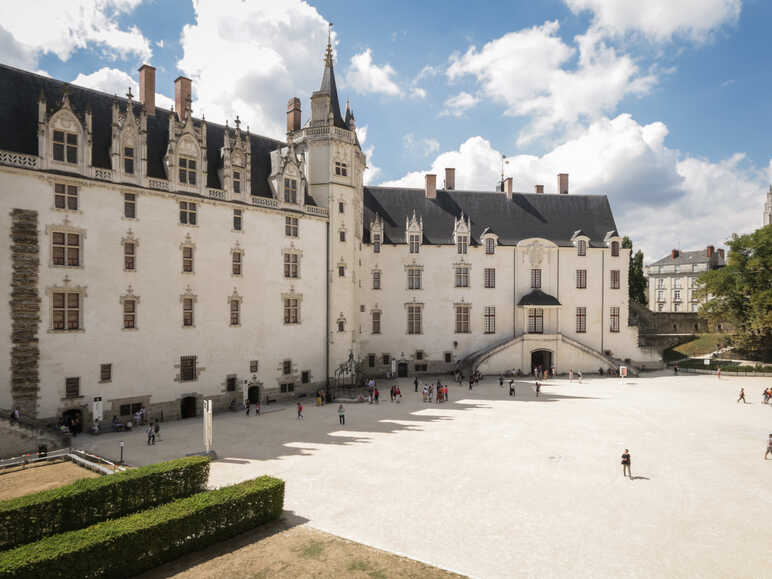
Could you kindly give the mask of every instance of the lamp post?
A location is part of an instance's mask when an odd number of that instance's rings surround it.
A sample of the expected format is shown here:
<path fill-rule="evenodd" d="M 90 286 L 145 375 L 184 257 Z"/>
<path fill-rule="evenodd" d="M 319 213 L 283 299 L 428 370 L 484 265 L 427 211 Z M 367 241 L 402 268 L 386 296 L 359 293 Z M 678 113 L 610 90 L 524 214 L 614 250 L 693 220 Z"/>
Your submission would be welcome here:
<path fill-rule="evenodd" d="M 120 442 L 120 457 L 119 464 L 123 464 L 124 460 L 124 449 L 125 443 L 122 439 Z"/>

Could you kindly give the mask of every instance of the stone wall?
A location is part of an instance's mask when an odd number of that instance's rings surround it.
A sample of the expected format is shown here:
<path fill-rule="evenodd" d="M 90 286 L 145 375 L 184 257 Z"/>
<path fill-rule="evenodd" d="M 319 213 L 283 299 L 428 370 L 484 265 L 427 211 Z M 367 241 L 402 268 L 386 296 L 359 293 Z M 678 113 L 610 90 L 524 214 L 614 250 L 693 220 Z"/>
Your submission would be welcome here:
<path fill-rule="evenodd" d="M 686 312 L 681 313 L 659 312 L 653 312 L 644 306 L 630 302 L 630 324 L 639 326 L 640 334 L 683 334 L 706 333 L 711 331 L 706 320 L 696 313 Z M 727 327 L 722 330 L 727 331 Z"/>

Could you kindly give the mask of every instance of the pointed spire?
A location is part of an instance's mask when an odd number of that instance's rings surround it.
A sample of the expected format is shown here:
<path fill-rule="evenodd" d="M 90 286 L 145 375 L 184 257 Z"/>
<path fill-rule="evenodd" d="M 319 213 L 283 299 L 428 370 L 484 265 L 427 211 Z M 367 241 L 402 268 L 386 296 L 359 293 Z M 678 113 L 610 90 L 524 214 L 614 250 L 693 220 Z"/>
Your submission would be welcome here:
<path fill-rule="evenodd" d="M 327 93 L 330 97 L 330 109 L 329 113 L 332 115 L 333 125 L 342 128 L 347 128 L 341 116 L 333 65 L 331 37 L 332 24 L 330 22 L 328 32 L 328 42 L 324 60 L 325 63 L 321 85 L 318 93 Z"/>
<path fill-rule="evenodd" d="M 325 56 L 325 67 L 332 67 L 333 65 L 332 55 L 331 34 L 333 23 L 329 21 L 328 26 L 328 42 L 326 51 Z"/>

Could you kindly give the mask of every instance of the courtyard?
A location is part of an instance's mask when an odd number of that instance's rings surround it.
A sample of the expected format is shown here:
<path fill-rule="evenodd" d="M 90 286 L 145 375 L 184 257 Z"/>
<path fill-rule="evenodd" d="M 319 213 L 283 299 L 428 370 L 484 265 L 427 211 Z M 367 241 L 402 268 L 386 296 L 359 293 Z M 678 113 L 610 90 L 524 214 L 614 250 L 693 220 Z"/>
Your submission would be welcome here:
<path fill-rule="evenodd" d="M 407 379 L 400 380 L 402 403 L 390 403 L 388 389 L 393 382 L 380 381 L 381 404 L 346 404 L 346 426 L 338 425 L 337 404 L 315 407 L 305 398 L 304 421 L 297 420 L 294 407 L 280 408 L 259 417 L 227 412 L 214 417 L 214 446 L 220 458 L 211 467 L 210 485 L 218 487 L 267 473 L 287 480 L 285 508 L 310 527 L 459 573 L 477 577 L 602 577 L 772 577 L 769 541 L 772 526 L 772 460 L 763 461 L 767 435 L 772 429 L 772 407 L 760 404 L 761 392 L 771 378 L 743 378 L 657 373 L 629 379 L 586 377 L 582 384 L 562 378 L 546 382 L 538 399 L 532 383 L 519 382 L 514 399 L 490 377 L 472 390 L 452 383 L 449 403 L 425 404 Z M 147 464 L 197 451 L 203 447 L 201 418 L 162 424 L 162 441 L 149 447 L 142 432 L 78 436 L 73 445 L 113 458 L 118 457 L 120 439 L 125 441 L 126 460 L 132 464 Z M 626 447 L 632 454 L 632 480 L 623 478 L 619 457 Z M 740 386 L 744 386 L 749 404 L 735 403 Z"/>

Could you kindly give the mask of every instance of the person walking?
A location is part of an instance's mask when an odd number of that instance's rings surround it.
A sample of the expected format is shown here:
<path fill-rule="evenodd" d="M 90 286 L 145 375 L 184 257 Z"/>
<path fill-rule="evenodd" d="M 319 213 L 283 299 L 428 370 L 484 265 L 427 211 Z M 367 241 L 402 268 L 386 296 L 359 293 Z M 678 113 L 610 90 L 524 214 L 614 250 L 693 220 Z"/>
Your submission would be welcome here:
<path fill-rule="evenodd" d="M 160 423 L 159 419 L 156 418 L 154 423 L 153 426 L 154 436 L 154 440 L 160 441 L 161 440 L 160 433 Z"/>
<path fill-rule="evenodd" d="M 418 376 L 414 377 L 414 387 L 416 394 L 418 391 L 419 382 L 417 378 L 417 377 Z"/>
<path fill-rule="evenodd" d="M 770 433 L 769 436 L 767 443 L 767 448 L 764 457 L 765 460 L 767 460 L 768 455 L 772 454 L 772 433 Z"/>
<path fill-rule="evenodd" d="M 147 440 L 147 445 L 155 444 L 154 431 L 153 426 L 149 424 L 146 430 Z"/>
<path fill-rule="evenodd" d="M 583 375 L 581 371 L 582 370 L 578 370 L 577 372 L 578 376 L 578 381 L 581 385 L 582 381 Z"/>
<path fill-rule="evenodd" d="M 503 375 L 502 377 L 500 374 L 499 381 L 500 388 L 503 388 L 503 382 L 504 384 Z"/>
<path fill-rule="evenodd" d="M 297 402 L 297 420 L 303 420 L 303 406 L 301 402 Z"/>
<path fill-rule="evenodd" d="M 474 376 L 471 372 L 470 374 L 469 379 L 469 391 L 472 391 L 473 387 L 474 380 Z"/>
<path fill-rule="evenodd" d="M 248 399 L 246 402 L 246 416 L 249 416 L 250 414 L 250 402 Z"/>
<path fill-rule="evenodd" d="M 621 459 L 621 463 L 623 467 L 623 476 L 627 476 L 632 480 L 631 469 L 631 458 L 630 454 L 629 449 L 625 449 L 624 453 L 622 455 Z"/>
<path fill-rule="evenodd" d="M 338 410 L 337 411 L 339 418 L 339 424 L 341 425 L 345 425 L 345 410 L 343 404 L 339 404 Z"/>
<path fill-rule="evenodd" d="M 537 380 L 536 385 L 536 397 L 540 397 L 541 385 Z"/>
<path fill-rule="evenodd" d="M 515 384 L 514 380 L 510 379 L 509 382 L 509 396 L 516 397 L 516 393 Z"/>
<path fill-rule="evenodd" d="M 743 404 L 747 403 L 745 397 L 744 388 L 741 388 L 739 394 L 739 398 L 738 396 L 737 403 L 738 403 L 742 400 Z"/>
<path fill-rule="evenodd" d="M 720 381 L 721 375 L 721 370 L 720 365 L 717 370 L 717 379 L 719 379 Z"/>
<path fill-rule="evenodd" d="M 375 404 L 379 404 L 379 391 L 377 387 L 374 390 L 374 394 Z"/>
<path fill-rule="evenodd" d="M 572 367 L 569 371 L 569 382 L 573 382 L 573 377 L 574 373 Z"/>
<path fill-rule="evenodd" d="M 16 406 L 12 412 L 10 418 L 10 423 L 12 424 L 15 422 L 20 422 L 20 410 L 18 406 Z"/>

